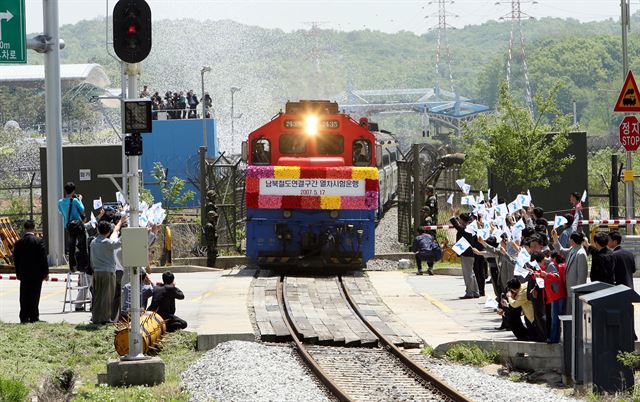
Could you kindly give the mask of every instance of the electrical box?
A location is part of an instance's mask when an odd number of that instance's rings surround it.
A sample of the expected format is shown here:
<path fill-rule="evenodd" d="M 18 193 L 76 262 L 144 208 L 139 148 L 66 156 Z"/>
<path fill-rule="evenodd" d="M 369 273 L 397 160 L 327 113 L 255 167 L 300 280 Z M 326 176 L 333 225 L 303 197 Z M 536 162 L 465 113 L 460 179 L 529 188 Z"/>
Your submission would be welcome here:
<path fill-rule="evenodd" d="M 579 297 L 583 306 L 582 323 L 582 333 L 577 335 L 582 339 L 583 348 L 582 352 L 584 360 L 583 371 L 584 384 L 593 384 L 593 388 L 598 392 L 606 392 L 612 394 L 623 392 L 633 387 L 634 383 L 634 376 L 633 369 L 625 365 L 617 359 L 620 352 L 634 352 L 634 310 L 633 303 L 640 302 L 640 295 L 633 290 L 622 284 Z"/>
<path fill-rule="evenodd" d="M 148 266 L 148 261 L 149 245 L 147 228 L 134 227 L 136 228 L 122 228 L 122 263 L 124 267 L 144 267 Z"/>
<path fill-rule="evenodd" d="M 583 341 L 582 337 L 583 313 L 583 304 L 580 300 L 580 297 L 588 294 L 612 287 L 614 285 L 598 281 L 592 282 L 572 287 L 572 292 L 574 311 L 572 318 L 572 339 L 571 374 L 575 384 L 584 384 L 583 376 L 584 370 Z M 567 313 L 572 314 L 572 311 Z"/>

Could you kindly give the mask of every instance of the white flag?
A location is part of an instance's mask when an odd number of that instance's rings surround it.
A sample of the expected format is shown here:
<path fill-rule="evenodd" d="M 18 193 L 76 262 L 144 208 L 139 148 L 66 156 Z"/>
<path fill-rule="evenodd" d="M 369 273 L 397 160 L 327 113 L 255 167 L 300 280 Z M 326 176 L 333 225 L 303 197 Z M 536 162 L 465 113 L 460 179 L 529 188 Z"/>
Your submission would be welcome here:
<path fill-rule="evenodd" d="M 525 268 L 517 263 L 514 269 L 514 275 L 520 276 L 524 278 L 525 278 L 529 275 L 529 271 Z"/>
<path fill-rule="evenodd" d="M 463 236 L 458 242 L 454 244 L 452 248 L 454 252 L 458 255 L 460 255 L 464 253 L 471 245 L 470 244 Z"/>
<path fill-rule="evenodd" d="M 447 203 L 451 205 L 453 205 L 454 194 L 452 192 L 447 200 Z"/>
<path fill-rule="evenodd" d="M 477 202 L 484 201 L 484 196 L 482 191 L 479 192 L 478 200 L 480 200 Z"/>
<path fill-rule="evenodd" d="M 93 213 L 94 212 L 91 212 L 90 217 L 90 223 L 93 228 L 95 228 L 97 225 L 97 221 Z"/>
<path fill-rule="evenodd" d="M 463 193 L 465 194 L 469 194 L 471 190 L 471 186 L 468 184 L 463 184 L 462 189 Z"/>
<path fill-rule="evenodd" d="M 516 230 L 520 231 L 524 230 L 526 226 L 522 218 L 520 218 L 516 223 L 513 228 Z"/>
<path fill-rule="evenodd" d="M 498 303 L 495 298 L 489 297 L 488 296 L 485 303 L 485 307 L 487 308 L 494 309 L 498 308 Z"/>
<path fill-rule="evenodd" d="M 120 203 L 120 204 L 124 206 L 126 203 L 126 201 L 124 195 L 120 192 L 116 192 L 116 201 Z"/>
<path fill-rule="evenodd" d="M 464 205 L 476 206 L 476 201 L 472 195 L 468 196 L 465 196 L 461 198 L 461 204 Z"/>
<path fill-rule="evenodd" d="M 503 203 L 498 205 L 497 204 L 496 211 L 501 217 L 505 218 L 509 213 L 509 211 L 507 205 Z"/>
<path fill-rule="evenodd" d="M 497 194 L 493 197 L 492 202 L 492 206 L 497 206 L 499 201 L 498 202 L 498 198 Z"/>
<path fill-rule="evenodd" d="M 536 283 L 538 287 L 542 289 L 542 288 L 546 287 L 544 285 L 544 279 L 542 278 L 536 278 Z"/>
<path fill-rule="evenodd" d="M 465 179 L 459 179 L 455 181 L 458 186 L 462 189 L 465 184 Z"/>
<path fill-rule="evenodd" d="M 555 229 L 566 224 L 568 222 L 566 218 L 565 217 L 556 215 L 554 219 L 554 229 Z"/>
<path fill-rule="evenodd" d="M 95 210 L 99 210 L 102 206 L 103 205 L 102 203 L 101 196 L 99 199 L 93 200 L 93 209 Z"/>
<path fill-rule="evenodd" d="M 531 200 L 529 196 L 521 194 L 517 198 L 517 202 L 522 206 L 530 207 L 530 202 Z"/>
<path fill-rule="evenodd" d="M 514 201 L 508 204 L 508 212 L 509 214 L 513 214 L 518 211 L 521 207 L 518 202 L 517 200 Z"/>
<path fill-rule="evenodd" d="M 587 198 L 587 190 L 584 190 L 583 194 L 581 198 L 581 203 L 582 203 L 586 202 Z"/>

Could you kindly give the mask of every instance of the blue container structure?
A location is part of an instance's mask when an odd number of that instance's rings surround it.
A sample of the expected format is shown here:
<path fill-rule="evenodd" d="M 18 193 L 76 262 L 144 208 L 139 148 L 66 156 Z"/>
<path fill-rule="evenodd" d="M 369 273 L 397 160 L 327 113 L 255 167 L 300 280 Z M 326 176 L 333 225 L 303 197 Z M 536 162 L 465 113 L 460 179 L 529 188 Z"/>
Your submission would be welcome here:
<path fill-rule="evenodd" d="M 149 134 L 143 134 L 143 154 L 141 158 L 141 163 L 144 174 L 144 187 L 150 190 L 156 202 L 160 202 L 162 198 L 160 189 L 151 173 L 155 162 L 161 162 L 164 168 L 168 170 L 168 179 L 174 176 L 186 180 L 185 190 L 193 190 L 197 195 L 184 206 L 191 207 L 198 207 L 200 202 L 199 190 L 192 184 L 194 179 L 197 184 L 199 171 L 198 164 L 199 160 L 198 150 L 202 143 L 203 119 L 178 119 L 176 120 L 153 120 L 153 132 Z M 212 119 L 206 119 L 207 145 L 207 155 L 212 157 L 218 155 L 219 148 L 217 140 L 216 121 Z"/>

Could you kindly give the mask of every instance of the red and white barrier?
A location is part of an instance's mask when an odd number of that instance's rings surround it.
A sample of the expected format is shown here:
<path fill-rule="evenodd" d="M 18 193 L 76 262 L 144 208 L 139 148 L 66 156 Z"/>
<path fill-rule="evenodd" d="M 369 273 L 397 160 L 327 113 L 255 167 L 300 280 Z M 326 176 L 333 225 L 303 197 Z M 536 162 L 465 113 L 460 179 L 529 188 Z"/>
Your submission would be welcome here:
<path fill-rule="evenodd" d="M 636 224 L 640 224 L 640 219 L 604 219 L 602 220 L 578 220 L 578 225 L 619 225 Z M 436 225 L 422 226 L 423 229 L 428 230 L 448 229 L 452 229 L 455 227 L 450 224 L 445 224 L 443 225 Z M 553 222 L 550 222 L 550 225 L 553 225 Z"/>
<path fill-rule="evenodd" d="M 16 275 L 8 275 L 4 274 L 6 275 L 0 275 L 0 280 L 18 280 Z M 48 280 L 50 282 L 67 282 L 67 279 L 65 278 L 49 277 Z"/>

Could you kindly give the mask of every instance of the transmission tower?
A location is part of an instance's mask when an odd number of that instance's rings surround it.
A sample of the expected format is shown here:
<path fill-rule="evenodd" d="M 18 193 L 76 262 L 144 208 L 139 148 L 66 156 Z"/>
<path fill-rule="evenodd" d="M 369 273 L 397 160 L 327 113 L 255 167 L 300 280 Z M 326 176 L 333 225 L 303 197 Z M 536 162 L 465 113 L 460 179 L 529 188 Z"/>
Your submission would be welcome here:
<path fill-rule="evenodd" d="M 458 17 L 457 15 L 451 14 L 446 11 L 447 4 L 453 4 L 453 0 L 436 0 L 427 2 L 429 5 L 438 3 L 438 11 L 437 15 L 438 19 L 438 25 L 430 28 L 430 30 L 437 29 L 437 43 L 435 68 L 436 72 L 436 79 L 438 80 L 440 76 L 441 66 L 440 66 L 443 49 L 442 48 L 444 42 L 444 49 L 449 75 L 449 79 L 452 93 L 455 93 L 455 88 L 451 65 L 452 65 L 450 48 L 448 43 L 447 30 L 449 28 L 453 29 L 455 28 L 447 23 L 447 17 Z M 439 90 L 439 82 L 436 83 Z"/>
<path fill-rule="evenodd" d="M 533 111 L 532 95 L 528 73 L 528 69 L 525 48 L 525 40 L 522 25 L 522 19 L 534 19 L 533 17 L 522 11 L 521 5 L 526 3 L 537 4 L 537 1 L 533 0 L 512 0 L 508 1 L 496 2 L 497 5 L 502 4 L 511 4 L 511 12 L 499 18 L 502 20 L 511 20 L 511 26 L 508 53 L 507 70 L 507 86 L 511 86 L 512 69 L 513 63 L 514 32 L 517 26 L 520 42 L 520 48 L 522 59 L 524 77 L 525 81 L 526 99 L 527 105 L 530 111 Z"/>
<path fill-rule="evenodd" d="M 320 43 L 321 30 L 321 26 L 328 23 L 328 21 L 311 21 L 303 23 L 310 26 L 309 35 L 312 40 L 312 44 L 310 56 L 314 63 L 315 69 L 313 76 L 313 80 L 317 96 L 322 92 L 321 77 L 321 64 L 322 58 L 327 49 L 322 47 Z"/>

